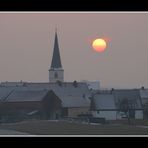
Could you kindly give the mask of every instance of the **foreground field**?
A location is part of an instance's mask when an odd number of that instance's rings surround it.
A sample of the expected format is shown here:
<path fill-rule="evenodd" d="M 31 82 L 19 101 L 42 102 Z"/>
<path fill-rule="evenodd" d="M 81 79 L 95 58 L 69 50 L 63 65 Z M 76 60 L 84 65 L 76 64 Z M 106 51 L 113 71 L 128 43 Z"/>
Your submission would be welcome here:
<path fill-rule="evenodd" d="M 124 125 L 119 124 L 115 124 L 97 125 L 83 124 L 77 123 L 73 123 L 50 121 L 27 121 L 25 122 L 16 123 L 10 124 L 6 124 L 0 125 L 0 129 L 7 129 L 14 130 L 31 134 L 32 135 L 148 135 L 148 128 L 136 127 L 138 126 L 132 125 L 128 125 L 122 124 Z"/>

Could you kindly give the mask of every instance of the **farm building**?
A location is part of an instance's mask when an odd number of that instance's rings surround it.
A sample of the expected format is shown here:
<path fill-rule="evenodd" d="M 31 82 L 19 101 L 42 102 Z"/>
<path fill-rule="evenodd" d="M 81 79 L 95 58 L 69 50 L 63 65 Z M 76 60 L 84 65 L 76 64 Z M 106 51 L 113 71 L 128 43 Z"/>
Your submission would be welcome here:
<path fill-rule="evenodd" d="M 122 110 L 124 110 L 124 107 L 123 109 L 125 102 L 126 104 L 126 105 L 129 110 L 129 116 L 130 118 L 139 119 L 143 119 L 143 108 L 141 99 L 139 94 L 139 90 L 137 89 L 119 89 L 117 90 L 113 90 L 112 92 L 115 98 L 115 102 L 116 106 L 119 111 L 117 115 L 117 119 L 122 119 L 124 116 L 124 114 Z"/>
<path fill-rule="evenodd" d="M 10 95 L 5 98 L 5 100 L 1 100 L 0 105 L 0 113 L 2 117 L 19 118 L 26 118 L 33 117 L 30 115 L 34 115 L 40 119 L 53 119 L 57 117 L 61 110 L 61 100 L 55 95 L 53 91 L 43 90 L 38 91 L 34 90 L 21 90 L 23 91 L 14 90 Z"/>
<path fill-rule="evenodd" d="M 27 87 L 30 89 L 32 88 L 35 89 L 40 89 L 40 87 L 45 88 L 51 90 L 53 90 L 58 97 L 59 97 L 62 102 L 63 111 L 62 112 L 62 116 L 71 117 L 76 117 L 80 114 L 84 114 L 89 113 L 90 109 L 90 100 L 89 98 L 91 95 L 87 85 L 85 84 L 87 83 L 77 83 L 77 85 L 73 85 L 76 83 L 70 82 L 64 82 L 59 85 L 58 83 L 46 83 L 42 84 L 28 83 Z"/>
<path fill-rule="evenodd" d="M 91 111 L 94 117 L 103 117 L 107 120 L 114 120 L 126 118 L 126 111 L 128 111 L 128 115 L 130 118 L 139 119 L 143 119 L 143 108 L 141 100 L 139 93 L 139 90 L 121 89 L 115 89 L 117 90 L 105 91 L 100 91 L 93 96 L 91 104 Z"/>
<path fill-rule="evenodd" d="M 27 114 L 36 113 L 40 113 L 40 118 L 53 119 L 65 117 L 76 117 L 81 114 L 84 114 L 89 113 L 90 107 L 90 98 L 89 100 L 90 94 L 89 89 L 85 83 L 77 83 L 77 85 L 73 85 L 76 83 L 71 82 L 65 83 L 67 82 L 63 82 L 60 86 L 59 83 L 23 83 L 26 85 L 18 85 L 14 84 L 14 85 L 7 83 L 7 86 L 3 84 L 4 85 L 0 87 L 0 106 L 1 114 L 5 115 L 12 112 L 16 114 L 21 113 Z"/>

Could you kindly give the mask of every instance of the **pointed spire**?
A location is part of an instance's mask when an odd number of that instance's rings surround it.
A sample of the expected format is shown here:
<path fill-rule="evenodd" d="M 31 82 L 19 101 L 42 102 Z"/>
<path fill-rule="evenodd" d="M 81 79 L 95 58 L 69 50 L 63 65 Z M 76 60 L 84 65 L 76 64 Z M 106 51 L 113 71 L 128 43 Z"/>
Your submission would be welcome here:
<path fill-rule="evenodd" d="M 52 59 L 51 68 L 62 68 L 61 60 L 60 55 L 58 42 L 57 31 L 57 27 L 55 30 L 55 37 L 54 46 L 53 55 Z"/>

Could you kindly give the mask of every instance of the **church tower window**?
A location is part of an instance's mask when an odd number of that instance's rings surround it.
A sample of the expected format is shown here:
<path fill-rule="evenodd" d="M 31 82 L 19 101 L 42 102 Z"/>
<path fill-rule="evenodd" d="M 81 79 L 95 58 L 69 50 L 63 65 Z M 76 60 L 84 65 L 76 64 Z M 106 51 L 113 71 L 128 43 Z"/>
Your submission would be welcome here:
<path fill-rule="evenodd" d="M 57 78 L 58 78 L 58 74 L 59 73 L 55 72 L 54 77 Z"/>

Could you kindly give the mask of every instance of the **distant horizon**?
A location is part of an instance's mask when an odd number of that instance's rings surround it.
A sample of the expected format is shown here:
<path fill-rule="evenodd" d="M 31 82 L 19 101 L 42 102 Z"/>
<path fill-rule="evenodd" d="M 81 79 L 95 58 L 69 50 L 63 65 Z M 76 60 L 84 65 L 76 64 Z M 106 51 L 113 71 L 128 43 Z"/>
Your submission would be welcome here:
<path fill-rule="evenodd" d="M 148 63 L 147 54 L 148 56 L 148 46 L 147 42 L 148 34 L 148 16 L 147 12 L 92 12 L 65 12 L 67 13 L 59 12 L 30 12 L 26 13 L 0 12 L 0 56 L 0 67 L 1 71 L 0 78 L 0 82 L 17 82 L 21 80 L 25 82 L 48 82 L 48 71 L 50 67 L 53 50 L 55 27 L 58 27 L 58 35 L 60 50 L 62 64 L 64 71 L 64 80 L 67 82 L 88 80 L 89 81 L 100 81 L 100 88 L 140 88 L 143 86 L 148 89 L 148 70 L 146 66 Z M 95 53 L 91 45 L 93 39 L 98 37 L 108 37 L 110 40 L 107 45 L 107 50 L 103 53 Z"/>

